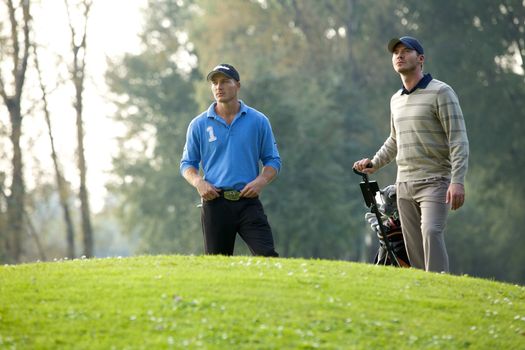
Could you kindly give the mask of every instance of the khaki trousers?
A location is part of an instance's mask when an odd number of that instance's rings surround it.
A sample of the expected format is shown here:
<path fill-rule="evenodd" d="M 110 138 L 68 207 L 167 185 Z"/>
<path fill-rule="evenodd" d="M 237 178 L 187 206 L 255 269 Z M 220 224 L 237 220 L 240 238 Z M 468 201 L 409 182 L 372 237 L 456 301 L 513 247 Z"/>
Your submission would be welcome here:
<path fill-rule="evenodd" d="M 449 272 L 449 261 L 444 238 L 444 234 L 449 207 L 446 202 L 446 195 L 450 182 L 444 178 L 433 178 L 427 180 L 397 183 L 397 202 L 406 249 L 412 267 L 435 272 Z"/>

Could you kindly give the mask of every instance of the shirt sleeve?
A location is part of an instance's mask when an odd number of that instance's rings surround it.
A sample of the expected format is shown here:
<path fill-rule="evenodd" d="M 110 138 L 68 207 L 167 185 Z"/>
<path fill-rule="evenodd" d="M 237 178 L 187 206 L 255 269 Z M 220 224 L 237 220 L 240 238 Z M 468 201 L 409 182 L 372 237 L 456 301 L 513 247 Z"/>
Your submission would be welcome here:
<path fill-rule="evenodd" d="M 438 96 L 438 114 L 442 125 L 448 139 L 451 165 L 451 182 L 456 183 L 463 184 L 468 168 L 469 145 L 464 118 L 457 96 L 450 86 L 446 86 L 439 91 Z"/>
<path fill-rule="evenodd" d="M 263 126 L 262 138 L 261 143 L 261 154 L 260 158 L 263 166 L 270 166 L 276 169 L 277 172 L 279 172 L 281 168 L 281 159 L 278 150 L 277 145 L 270 123 L 268 119 L 264 119 Z"/>
<path fill-rule="evenodd" d="M 182 157 L 180 163 L 180 173 L 183 174 L 190 166 L 198 170 L 199 170 L 199 164 L 201 160 L 200 149 L 200 142 L 197 123 L 193 120 L 188 127 L 186 137 L 186 142 L 183 151 Z"/>

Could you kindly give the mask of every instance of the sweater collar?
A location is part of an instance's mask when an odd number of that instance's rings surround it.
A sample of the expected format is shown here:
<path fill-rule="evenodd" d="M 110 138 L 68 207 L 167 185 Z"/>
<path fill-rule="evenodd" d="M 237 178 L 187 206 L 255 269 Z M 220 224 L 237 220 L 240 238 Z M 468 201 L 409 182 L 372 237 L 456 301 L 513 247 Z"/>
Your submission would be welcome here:
<path fill-rule="evenodd" d="M 414 88 L 409 91 L 403 86 L 402 87 L 401 91 L 401 95 L 407 94 L 408 95 L 410 94 L 419 88 L 424 89 L 425 89 L 433 78 L 432 77 L 430 73 L 426 73 L 420 80 Z"/>

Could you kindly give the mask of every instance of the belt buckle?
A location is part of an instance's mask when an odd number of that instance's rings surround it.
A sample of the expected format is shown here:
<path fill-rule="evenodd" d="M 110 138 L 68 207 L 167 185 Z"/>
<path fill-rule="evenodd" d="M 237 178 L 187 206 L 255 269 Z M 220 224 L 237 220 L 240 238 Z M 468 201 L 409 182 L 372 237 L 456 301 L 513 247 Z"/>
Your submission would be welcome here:
<path fill-rule="evenodd" d="M 227 190 L 229 191 L 224 191 L 224 198 L 230 201 L 238 201 L 240 198 L 240 192 L 233 190 Z"/>

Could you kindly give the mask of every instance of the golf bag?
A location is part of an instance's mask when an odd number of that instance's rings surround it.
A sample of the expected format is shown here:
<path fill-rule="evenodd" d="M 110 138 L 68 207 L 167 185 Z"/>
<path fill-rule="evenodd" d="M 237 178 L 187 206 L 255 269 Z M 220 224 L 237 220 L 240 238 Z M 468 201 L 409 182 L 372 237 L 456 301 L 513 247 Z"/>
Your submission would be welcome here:
<path fill-rule="evenodd" d="M 394 184 L 386 187 L 381 191 L 376 181 L 369 181 L 368 175 L 353 168 L 354 173 L 362 176 L 363 180 L 360 184 L 361 190 L 367 207 L 370 208 L 370 212 L 365 214 L 365 218 L 379 239 L 379 249 L 374 259 L 374 263 L 380 265 L 391 265 L 399 267 L 410 267 L 408 256 L 406 251 L 397 209 L 396 200 L 396 192 Z M 375 196 L 379 191 L 383 204 L 378 206 Z"/>
<path fill-rule="evenodd" d="M 388 240 L 400 266 L 403 267 L 410 267 L 408 256 L 405 247 L 396 201 L 396 186 L 390 185 L 379 191 L 383 204 L 380 205 L 378 209 L 383 220 L 383 226 Z M 365 220 L 369 223 L 371 228 L 376 234 L 379 240 L 379 248 L 373 262 L 379 265 L 393 265 L 387 253 L 386 246 L 375 215 L 369 212 L 365 214 Z"/>

